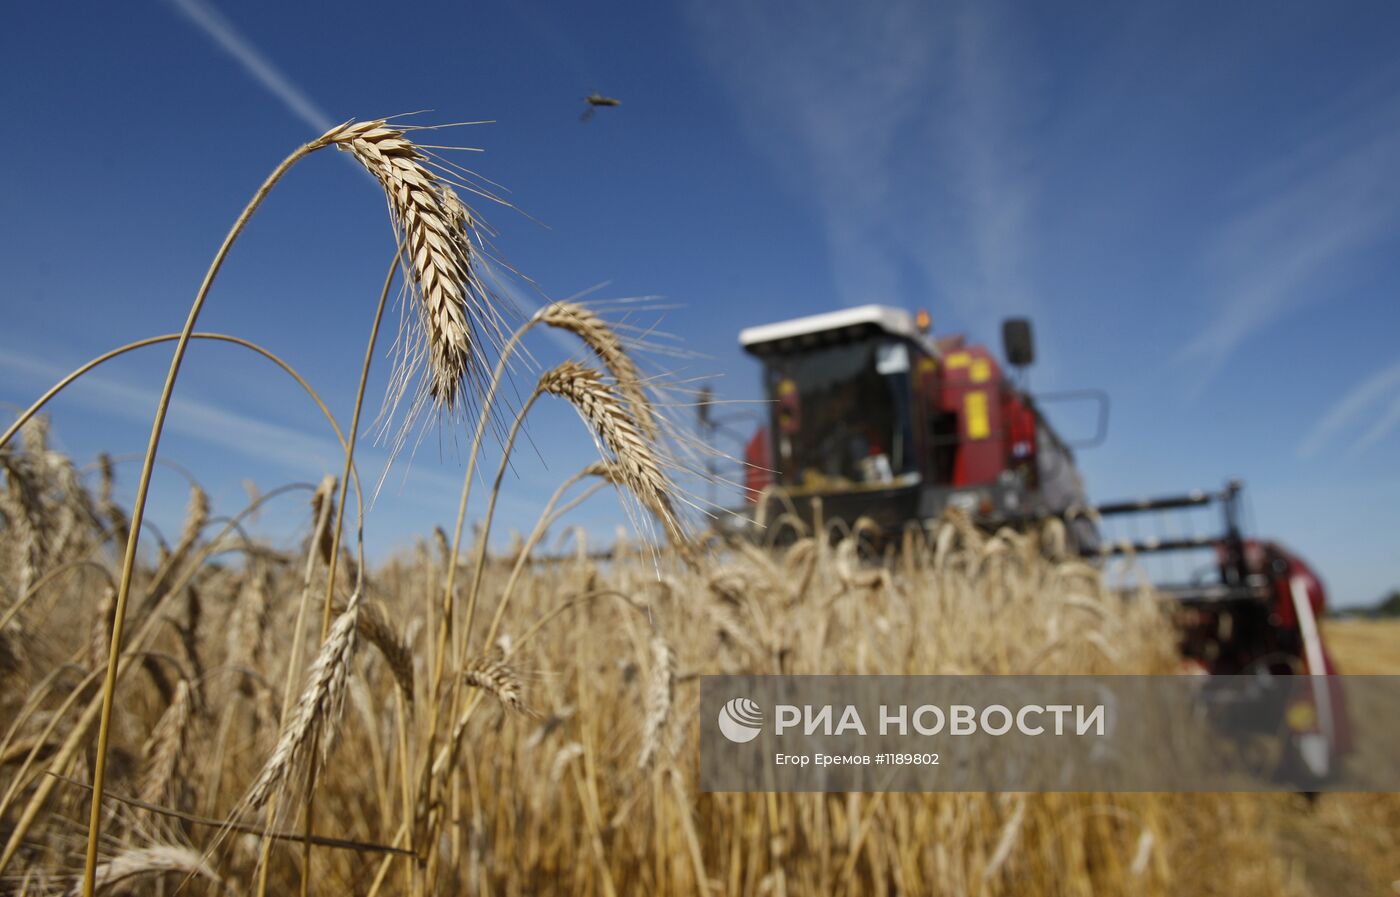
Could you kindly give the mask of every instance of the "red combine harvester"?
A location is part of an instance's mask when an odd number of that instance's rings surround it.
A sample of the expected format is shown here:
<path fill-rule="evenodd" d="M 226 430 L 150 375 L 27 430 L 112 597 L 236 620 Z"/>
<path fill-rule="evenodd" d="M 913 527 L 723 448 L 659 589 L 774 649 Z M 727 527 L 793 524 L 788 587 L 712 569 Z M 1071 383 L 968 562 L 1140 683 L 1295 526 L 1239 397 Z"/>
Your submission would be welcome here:
<path fill-rule="evenodd" d="M 1003 375 L 1002 367 L 985 346 L 967 344 L 961 335 L 932 340 L 923 313 L 917 319 L 900 309 L 871 305 L 746 329 L 739 334 L 743 347 L 762 362 L 772 419 L 756 432 L 746 448 L 748 497 L 760 506 L 759 519 L 774 519 L 770 511 L 792 509 L 809 523 L 818 509 L 826 520 L 868 517 L 887 532 L 938 518 L 947 506 L 958 506 L 988 527 L 1054 515 L 1065 516 L 1088 505 L 1072 451 L 1040 413 L 1032 396 Z M 1021 369 L 1034 359 L 1029 321 L 1014 318 L 1004 324 L 1007 360 Z M 1080 540 L 1095 544 L 1092 527 L 1077 527 Z"/>
<path fill-rule="evenodd" d="M 1207 559 L 1187 581 L 1159 583 L 1157 591 L 1175 600 L 1186 664 L 1192 671 L 1231 675 L 1309 675 L 1316 678 L 1306 703 L 1290 710 L 1284 723 L 1292 761 L 1322 779 L 1350 742 L 1344 704 L 1326 676 L 1335 671 L 1322 642 L 1318 621 L 1326 603 L 1321 581 L 1300 558 L 1275 543 L 1244 538 L 1239 527 L 1240 485 L 1232 482 L 1222 492 L 1090 505 L 1071 448 L 1039 410 L 1048 401 L 1079 399 L 1098 403 L 1098 428 L 1088 445 L 1101 441 L 1107 420 L 1107 397 L 1096 391 L 1033 395 L 1023 386 L 1034 352 L 1030 322 L 1014 318 L 1003 323 L 1004 358 L 1020 375 L 1010 378 L 986 346 L 968 344 L 962 336 L 931 337 L 927 313 L 870 305 L 743 329 L 740 344 L 762 363 L 769 414 L 745 446 L 746 482 L 753 526 L 794 515 L 808 526 L 866 518 L 887 535 L 936 522 L 948 507 L 962 508 L 983 528 L 1018 527 L 1053 516 L 1063 519 L 1078 551 L 1090 557 L 1180 555 Z M 1212 505 L 1222 510 L 1223 526 L 1206 535 L 1181 534 L 1171 520 Z M 1151 538 L 1107 539 L 1103 530 L 1123 521 L 1135 533 L 1144 517 L 1172 532 Z M 717 430 L 702 403 L 702 425 Z"/>

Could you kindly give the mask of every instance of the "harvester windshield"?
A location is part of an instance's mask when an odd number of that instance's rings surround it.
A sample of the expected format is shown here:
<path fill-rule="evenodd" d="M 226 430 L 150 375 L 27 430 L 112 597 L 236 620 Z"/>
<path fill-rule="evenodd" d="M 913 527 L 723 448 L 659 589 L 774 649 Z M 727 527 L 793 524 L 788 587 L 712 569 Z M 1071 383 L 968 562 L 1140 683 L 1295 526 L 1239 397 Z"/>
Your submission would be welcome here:
<path fill-rule="evenodd" d="M 863 517 L 890 531 L 913 521 L 928 521 L 953 505 L 990 524 L 1064 511 L 1086 503 L 1072 454 L 1037 411 L 1032 399 L 1006 376 L 988 350 L 955 334 L 933 341 L 924 326 L 902 309 L 869 305 L 747 328 L 740 332 L 740 344 L 762 363 L 770 418 L 746 447 L 749 495 L 766 510 L 773 501 L 801 519 L 845 520 L 848 525 Z M 1031 358 L 1028 325 L 1008 326 L 1008 356 L 1024 366 Z"/>
<path fill-rule="evenodd" d="M 773 399 L 774 464 L 781 482 L 795 487 L 816 489 L 857 484 L 887 484 L 916 478 L 918 469 L 914 450 L 909 353 L 904 341 L 877 334 L 844 342 L 791 349 L 765 358 L 768 393 Z"/>

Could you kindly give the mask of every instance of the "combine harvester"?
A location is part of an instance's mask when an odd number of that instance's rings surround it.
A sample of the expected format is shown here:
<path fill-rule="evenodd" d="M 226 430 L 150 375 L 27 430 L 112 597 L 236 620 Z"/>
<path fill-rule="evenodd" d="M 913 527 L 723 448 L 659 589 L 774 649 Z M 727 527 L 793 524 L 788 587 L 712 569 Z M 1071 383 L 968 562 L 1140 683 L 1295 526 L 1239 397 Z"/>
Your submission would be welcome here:
<path fill-rule="evenodd" d="M 1245 538 L 1240 527 L 1240 485 L 1234 481 L 1218 492 L 1196 492 L 1174 497 L 1090 505 L 1070 445 L 1048 424 L 1041 406 L 1073 399 L 1097 404 L 1097 430 L 1082 446 L 1100 443 L 1107 425 L 1108 397 L 1097 391 L 1033 395 L 1025 386 L 1034 351 L 1030 321 L 1010 318 L 1003 324 L 1004 356 L 1016 375 L 1008 376 L 986 346 L 968 344 L 963 336 L 931 337 L 928 313 L 871 305 L 743 329 L 741 345 L 761 362 L 769 413 L 745 447 L 746 484 L 753 513 L 744 518 L 756 529 L 794 516 L 810 528 L 825 529 L 838 519 L 851 528 L 864 517 L 887 537 L 936 522 L 950 506 L 962 509 L 982 528 L 1023 527 L 1054 516 L 1063 520 L 1076 550 L 1089 557 L 1205 556 L 1206 562 L 1185 582 L 1159 582 L 1155 591 L 1175 601 L 1186 670 L 1225 675 L 1309 675 L 1315 678 L 1310 700 L 1290 708 L 1280 727 L 1290 748 L 1291 774 L 1325 780 L 1350 742 L 1342 697 L 1325 677 L 1335 672 L 1317 624 L 1326 604 L 1322 583 L 1302 559 L 1274 542 Z M 1211 506 L 1221 513 L 1216 532 L 1108 540 L 1101 529 L 1117 520 L 1133 531 L 1145 515 L 1159 526 Z M 703 404 L 701 425 L 713 436 L 719 426 Z"/>

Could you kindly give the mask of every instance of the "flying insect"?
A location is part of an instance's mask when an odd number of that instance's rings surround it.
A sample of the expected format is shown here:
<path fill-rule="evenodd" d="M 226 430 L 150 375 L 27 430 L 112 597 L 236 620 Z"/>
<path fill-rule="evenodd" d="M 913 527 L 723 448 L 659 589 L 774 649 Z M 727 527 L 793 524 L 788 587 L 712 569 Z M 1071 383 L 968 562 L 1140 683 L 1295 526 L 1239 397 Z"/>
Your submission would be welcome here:
<path fill-rule="evenodd" d="M 609 107 L 617 107 L 621 105 L 620 100 L 595 92 L 583 98 L 588 106 L 580 117 L 580 121 L 586 123 L 592 119 L 598 108 Z"/>

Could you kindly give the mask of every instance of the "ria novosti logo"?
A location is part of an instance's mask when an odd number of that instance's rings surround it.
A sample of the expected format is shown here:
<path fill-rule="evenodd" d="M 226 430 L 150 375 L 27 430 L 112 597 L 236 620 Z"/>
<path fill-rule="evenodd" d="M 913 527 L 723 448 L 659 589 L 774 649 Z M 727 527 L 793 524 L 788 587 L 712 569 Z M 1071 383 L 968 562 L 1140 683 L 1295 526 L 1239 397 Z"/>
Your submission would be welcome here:
<path fill-rule="evenodd" d="M 876 734 L 881 737 L 906 737 L 912 734 L 922 736 L 1003 736 L 1013 731 L 1026 736 L 1055 735 L 1106 736 L 1106 704 L 980 705 L 958 703 L 949 705 L 923 704 L 912 707 L 908 704 L 878 705 Z M 779 704 L 775 705 L 774 735 L 780 737 L 797 728 L 802 736 L 866 736 L 871 732 L 857 705 Z M 722 734 L 733 743 L 748 743 L 757 737 L 765 723 L 762 706 L 747 697 L 730 698 L 721 708 L 717 719 Z"/>
<path fill-rule="evenodd" d="M 733 698 L 722 706 L 718 716 L 718 723 L 721 733 L 730 741 L 736 743 L 746 743 L 754 739 L 760 733 L 763 721 L 762 708 L 755 702 L 747 698 Z"/>

